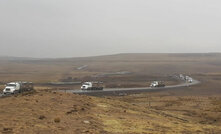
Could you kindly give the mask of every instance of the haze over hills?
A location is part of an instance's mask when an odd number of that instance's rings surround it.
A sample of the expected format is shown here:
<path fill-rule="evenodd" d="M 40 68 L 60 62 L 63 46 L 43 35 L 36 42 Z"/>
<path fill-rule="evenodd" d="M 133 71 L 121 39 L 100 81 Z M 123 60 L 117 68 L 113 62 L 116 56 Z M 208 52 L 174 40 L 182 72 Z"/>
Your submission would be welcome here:
<path fill-rule="evenodd" d="M 23 61 L 30 60 L 88 60 L 86 59 L 94 60 L 109 59 L 113 60 L 122 59 L 134 60 L 145 59 L 156 59 L 161 58 L 161 60 L 165 56 L 169 58 L 170 57 L 184 57 L 182 58 L 189 57 L 196 57 L 200 58 L 205 57 L 217 57 L 221 56 L 221 53 L 216 52 L 213 52 L 209 53 L 123 53 L 108 55 L 91 56 L 81 57 L 70 57 L 52 58 L 34 58 L 30 56 L 31 57 L 24 57 L 6 56 L 0 56 L 0 60 L 7 60 L 11 61 L 16 60 L 25 60 Z"/>
<path fill-rule="evenodd" d="M 9 60 L 7 61 L 21 60 L 39 60 L 42 58 L 38 58 L 26 57 L 21 57 L 7 56 L 0 56 L 0 60 L 5 60 L 5 61 Z"/>

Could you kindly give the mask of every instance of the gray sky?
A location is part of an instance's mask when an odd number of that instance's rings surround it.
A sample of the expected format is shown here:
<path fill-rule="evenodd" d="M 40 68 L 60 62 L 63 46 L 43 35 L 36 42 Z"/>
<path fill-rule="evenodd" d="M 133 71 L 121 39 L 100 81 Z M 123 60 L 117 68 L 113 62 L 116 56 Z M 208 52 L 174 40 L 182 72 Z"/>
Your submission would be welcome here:
<path fill-rule="evenodd" d="M 221 52 L 221 0 L 0 0 L 0 55 L 13 56 L 44 57 L 71 57 L 109 54 L 118 53 L 154 53 L 197 52 Z"/>

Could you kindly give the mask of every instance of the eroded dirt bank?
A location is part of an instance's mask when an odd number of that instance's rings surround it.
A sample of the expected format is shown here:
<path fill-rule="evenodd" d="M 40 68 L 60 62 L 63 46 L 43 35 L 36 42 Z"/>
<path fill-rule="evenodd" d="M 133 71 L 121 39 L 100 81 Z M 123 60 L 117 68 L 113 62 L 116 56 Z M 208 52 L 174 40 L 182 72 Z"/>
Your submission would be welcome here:
<path fill-rule="evenodd" d="M 77 134 L 81 133 L 108 134 L 134 134 L 157 133 L 221 133 L 220 123 L 221 125 L 221 98 L 219 95 L 215 96 L 175 96 L 171 93 L 155 93 L 135 94 L 127 96 L 113 97 L 106 97 L 102 98 L 80 95 L 60 93 L 55 93 L 51 91 L 41 91 L 31 94 L 21 95 L 0 99 L 0 131 L 3 133 L 24 133 L 28 134 L 35 133 L 44 134 L 57 133 L 62 134 L 67 133 L 71 134 L 75 133 Z"/>

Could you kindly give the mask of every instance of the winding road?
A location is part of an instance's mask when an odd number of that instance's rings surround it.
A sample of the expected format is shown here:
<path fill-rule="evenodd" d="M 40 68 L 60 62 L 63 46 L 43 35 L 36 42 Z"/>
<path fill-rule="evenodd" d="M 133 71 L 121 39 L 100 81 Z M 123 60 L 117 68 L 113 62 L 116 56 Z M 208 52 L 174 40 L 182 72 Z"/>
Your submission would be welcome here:
<path fill-rule="evenodd" d="M 159 87 L 155 88 L 149 87 L 130 88 L 106 88 L 102 90 L 58 90 L 60 91 L 68 93 L 81 94 L 97 96 L 108 95 L 125 95 L 131 93 L 136 93 L 147 92 L 162 91 L 168 89 L 172 89 L 182 87 L 187 87 L 199 84 L 200 82 L 196 80 L 192 80 L 194 81 L 191 83 L 186 82 L 181 84 L 168 86 L 164 87 Z"/>
<path fill-rule="evenodd" d="M 149 87 L 130 88 L 106 88 L 102 90 L 57 90 L 57 92 L 64 92 L 69 93 L 80 94 L 96 96 L 103 96 L 108 95 L 121 96 L 134 93 L 151 92 L 162 91 L 167 90 L 174 89 L 182 87 L 187 87 L 199 84 L 200 82 L 201 81 L 193 80 L 193 82 L 191 83 L 186 82 L 181 84 L 168 86 L 164 87 L 159 87 L 155 88 Z M 0 98 L 6 96 L 4 95 L 0 93 Z"/>

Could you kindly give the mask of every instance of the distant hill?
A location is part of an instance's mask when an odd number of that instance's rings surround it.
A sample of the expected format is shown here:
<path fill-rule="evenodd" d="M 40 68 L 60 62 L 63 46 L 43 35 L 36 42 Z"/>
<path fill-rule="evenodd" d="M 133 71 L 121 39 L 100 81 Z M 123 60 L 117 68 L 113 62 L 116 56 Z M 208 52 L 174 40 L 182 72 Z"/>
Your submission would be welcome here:
<path fill-rule="evenodd" d="M 0 60 L 9 61 L 99 61 L 108 60 L 112 61 L 125 60 L 158 60 L 179 58 L 183 59 L 187 59 L 192 58 L 190 59 L 207 58 L 221 58 L 221 53 L 121 53 L 123 54 L 105 55 L 98 56 L 84 57 L 79 57 L 61 58 L 41 58 L 23 57 L 16 57 L 4 56 L 0 56 Z"/>
<path fill-rule="evenodd" d="M 37 58 L 25 57 L 16 57 L 4 56 L 0 56 L 0 60 L 38 60 L 41 58 Z"/>
<path fill-rule="evenodd" d="M 215 58 L 221 58 L 221 53 L 125 53 L 123 54 L 106 55 L 100 56 L 85 57 L 63 58 L 54 59 L 52 60 L 61 61 L 117 61 L 121 60 L 125 61 L 140 60 L 166 60 L 175 59 L 179 58 L 179 60 L 197 59 L 201 59 L 201 58 L 205 59 L 210 58 L 208 59 Z"/>

